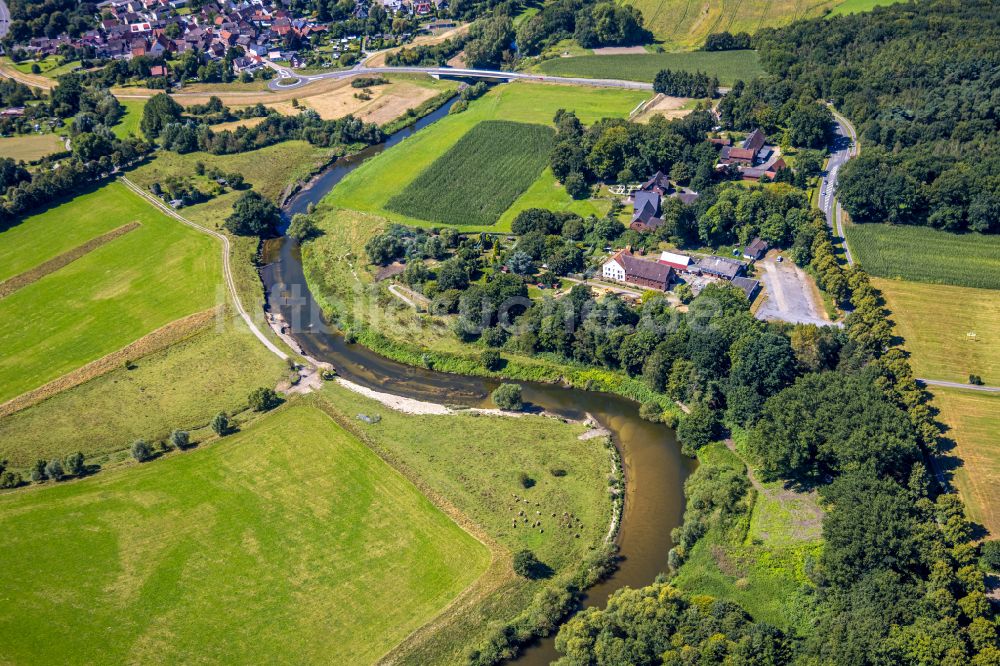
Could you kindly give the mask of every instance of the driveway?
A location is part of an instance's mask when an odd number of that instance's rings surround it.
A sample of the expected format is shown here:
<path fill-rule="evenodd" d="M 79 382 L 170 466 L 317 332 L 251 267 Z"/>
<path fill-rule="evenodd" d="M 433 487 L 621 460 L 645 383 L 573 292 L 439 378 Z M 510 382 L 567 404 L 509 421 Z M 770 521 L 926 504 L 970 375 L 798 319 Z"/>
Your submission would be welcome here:
<path fill-rule="evenodd" d="M 809 275 L 789 261 L 778 263 L 776 253 L 772 252 L 763 260 L 758 262 L 760 279 L 766 290 L 766 299 L 756 313 L 756 318 L 764 320 L 777 320 L 791 323 L 814 324 L 820 326 L 839 325 L 830 322 L 820 301 L 818 292 Z"/>

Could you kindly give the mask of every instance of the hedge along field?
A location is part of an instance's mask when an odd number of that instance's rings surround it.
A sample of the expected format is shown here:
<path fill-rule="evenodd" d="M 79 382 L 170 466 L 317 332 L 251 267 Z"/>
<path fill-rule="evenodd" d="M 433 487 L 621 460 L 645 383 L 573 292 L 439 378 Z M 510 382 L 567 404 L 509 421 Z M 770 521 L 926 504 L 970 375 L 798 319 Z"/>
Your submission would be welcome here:
<path fill-rule="evenodd" d="M 73 226 L 76 219 L 63 208 L 99 211 L 103 219 L 91 221 L 90 230 L 106 225 L 113 229 L 137 220 L 140 227 L 98 248 L 66 266 L 0 300 L 0 319 L 8 323 L 0 331 L 0 401 L 5 401 L 123 347 L 162 325 L 215 305 L 223 293 L 218 241 L 168 218 L 120 184 L 112 183 L 40 214 L 32 216 L 10 231 L 20 232 L 12 237 L 0 232 L 0 253 L 16 253 L 11 244 L 30 239 L 40 244 Z M 52 253 L 32 248 L 25 250 L 37 260 Z"/>
<path fill-rule="evenodd" d="M 591 55 L 550 59 L 539 64 L 537 68 L 543 73 L 554 76 L 618 79 L 652 82 L 660 70 L 667 69 L 693 72 L 700 71 L 718 77 L 721 86 L 731 86 L 737 79 L 746 81 L 764 74 L 758 62 L 757 52 L 752 50 L 709 52 L 700 51 L 677 53 L 651 54 Z"/>
<path fill-rule="evenodd" d="M 88 479 L 0 496 L 0 526 L 6 545 L 0 552 L 0 588 L 5 592 L 0 609 L 0 642 L 5 660 L 14 663 L 371 663 L 431 618 L 480 575 L 490 563 L 490 551 L 439 510 L 410 483 L 318 409 L 300 404 L 286 407 L 255 422 L 243 432 L 199 449 L 143 464 L 101 472 Z"/>
<path fill-rule="evenodd" d="M 873 276 L 936 284 L 947 284 L 986 289 L 1000 289 L 1000 236 L 976 234 L 955 234 L 927 227 L 869 224 L 849 224 L 845 230 L 850 248 L 866 271 Z"/>
<path fill-rule="evenodd" d="M 471 103 L 466 111 L 448 116 L 416 133 L 391 149 L 377 155 L 346 176 L 324 201 L 338 207 L 375 214 L 393 221 L 414 225 L 434 226 L 426 221 L 390 211 L 386 207 L 388 200 L 402 191 L 467 132 L 482 121 L 498 120 L 551 125 L 557 109 L 575 110 L 582 123 L 589 124 L 606 117 L 624 118 L 640 103 L 652 97 L 650 92 L 619 89 L 592 89 L 569 86 L 517 82 L 495 86 L 481 98 Z M 510 230 L 502 223 L 488 227 L 464 225 L 458 229 L 472 232 Z M 560 187 L 561 200 L 568 205 L 573 200 Z"/>
<path fill-rule="evenodd" d="M 387 204 L 389 210 L 428 221 L 459 225 L 464 224 L 493 225 L 500 216 L 538 177 L 546 165 L 556 133 L 550 127 L 504 121 L 486 121 L 477 125 Z"/>

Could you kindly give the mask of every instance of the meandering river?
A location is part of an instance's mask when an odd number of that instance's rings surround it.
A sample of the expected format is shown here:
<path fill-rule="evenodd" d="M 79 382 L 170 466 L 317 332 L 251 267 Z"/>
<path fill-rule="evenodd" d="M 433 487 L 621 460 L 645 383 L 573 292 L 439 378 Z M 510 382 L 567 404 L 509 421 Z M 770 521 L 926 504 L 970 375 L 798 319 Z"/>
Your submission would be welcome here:
<path fill-rule="evenodd" d="M 618 541 L 622 560 L 614 575 L 588 590 L 584 606 L 603 606 L 614 591 L 626 586 L 635 588 L 650 584 L 658 574 L 667 570 L 667 553 L 672 546 L 670 531 L 681 523 L 684 503 L 682 483 L 695 466 L 693 461 L 681 455 L 671 429 L 639 419 L 637 404 L 620 396 L 521 381 L 525 400 L 543 409 L 576 420 L 589 413 L 610 431 L 621 453 L 625 474 L 626 494 Z M 427 401 L 456 405 L 491 406 L 489 396 L 499 382 L 491 379 L 449 374 L 406 365 L 384 358 L 357 344 L 345 344 L 343 337 L 320 324 L 321 314 L 304 277 L 298 242 L 285 237 L 265 242 L 261 277 L 267 294 L 282 294 L 282 298 L 270 298 L 267 307 L 292 324 L 291 334 L 309 356 L 330 363 L 342 377 L 373 389 Z M 385 143 L 369 147 L 353 156 L 338 160 L 286 203 L 282 210 L 287 217 L 306 210 L 310 203 L 317 203 L 343 178 L 365 160 L 391 147 L 448 114 L 450 103 L 411 126 L 392 135 Z M 553 636 L 530 645 L 516 661 L 524 665 L 546 664 L 557 658 Z"/>

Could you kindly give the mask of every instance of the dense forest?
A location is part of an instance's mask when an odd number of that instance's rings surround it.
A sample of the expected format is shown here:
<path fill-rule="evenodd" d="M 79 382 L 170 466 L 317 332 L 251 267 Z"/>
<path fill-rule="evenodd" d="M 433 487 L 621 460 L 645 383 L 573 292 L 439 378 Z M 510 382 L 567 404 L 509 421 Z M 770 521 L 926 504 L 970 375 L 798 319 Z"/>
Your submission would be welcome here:
<path fill-rule="evenodd" d="M 73 0 L 6 0 L 11 16 L 9 32 L 3 41 L 9 45 L 26 41 L 34 37 L 43 37 L 54 38 L 65 32 L 74 37 L 93 27 L 97 13 L 96 3 Z"/>
<path fill-rule="evenodd" d="M 877 8 L 871 12 L 798 22 L 784 28 L 763 30 L 753 38 L 763 66 L 772 76 L 746 86 L 735 106 L 748 110 L 748 116 L 766 119 L 780 115 L 784 107 L 802 98 L 830 99 L 856 126 L 865 151 L 841 171 L 840 200 L 855 221 L 924 224 L 951 231 L 1000 232 L 1000 52 L 1000 11 L 993 0 L 933 0 Z M 748 123 L 741 116 L 732 117 L 735 126 Z"/>

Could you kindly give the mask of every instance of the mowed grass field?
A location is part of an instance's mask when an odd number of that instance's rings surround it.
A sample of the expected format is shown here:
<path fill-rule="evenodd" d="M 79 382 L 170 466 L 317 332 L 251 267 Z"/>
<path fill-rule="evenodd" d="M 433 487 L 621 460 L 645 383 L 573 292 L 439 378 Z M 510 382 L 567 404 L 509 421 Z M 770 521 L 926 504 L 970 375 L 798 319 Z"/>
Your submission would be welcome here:
<path fill-rule="evenodd" d="M 947 284 L 988 289 L 1000 289 L 1000 235 L 954 234 L 927 227 L 885 225 L 881 224 L 850 224 L 844 228 L 850 248 L 866 271 L 874 276 L 937 284 Z"/>
<path fill-rule="evenodd" d="M 643 13 L 645 26 L 668 46 L 679 48 L 696 48 L 702 46 L 707 34 L 725 31 L 734 33 L 742 31 L 753 33 L 761 28 L 785 25 L 795 20 L 822 15 L 824 11 L 835 7 L 843 0 L 816 0 L 806 3 L 796 0 L 628 0 L 629 4 L 639 9 Z"/>
<path fill-rule="evenodd" d="M 904 0 L 845 0 L 832 9 L 830 16 L 858 13 L 870 11 L 876 7 L 895 4 Z"/>
<path fill-rule="evenodd" d="M 235 412 L 246 408 L 249 391 L 262 386 L 273 387 L 288 375 L 287 366 L 256 339 L 239 317 L 232 317 L 219 328 L 212 322 L 207 330 L 156 353 L 134 360 L 128 369 L 123 367 L 71 389 L 61 392 L 30 408 L 0 419 L 0 458 L 7 458 L 14 467 L 26 467 L 38 459 L 62 458 L 79 450 L 94 460 L 125 450 L 139 437 L 151 442 L 167 438 L 174 429 L 191 430 L 193 439 L 211 435 L 207 425 L 218 411 Z"/>
<path fill-rule="evenodd" d="M 904 339 L 904 346 L 911 355 L 911 365 L 916 376 L 931 379 L 966 382 L 970 373 L 980 375 L 986 384 L 1000 385 L 1000 291 L 880 279 L 873 279 L 873 285 L 881 291 L 895 326 L 895 332 Z"/>
<path fill-rule="evenodd" d="M 625 117 L 641 102 L 649 98 L 650 94 L 642 91 L 607 89 L 583 89 L 566 86 L 525 83 L 513 83 L 495 87 L 460 114 L 450 115 L 420 131 L 400 144 L 374 157 L 343 179 L 325 200 L 335 206 L 379 215 L 391 220 L 411 224 L 428 226 L 426 221 L 389 211 L 386 206 L 389 200 L 417 179 L 418 175 L 455 144 L 459 139 L 480 122 L 491 120 L 506 120 L 515 122 L 551 125 L 556 111 L 561 108 L 575 111 L 582 122 L 588 124 L 605 117 Z M 459 227 L 473 232 L 510 229 L 507 223 L 488 226 L 464 225 Z M 562 187 L 556 195 L 552 195 L 549 200 L 561 205 L 569 205 L 572 200 Z"/>
<path fill-rule="evenodd" d="M 45 133 L 47 134 L 33 134 L 0 138 L 0 157 L 10 158 L 16 161 L 31 162 L 51 154 L 65 151 L 65 145 L 63 141 L 58 135 Z"/>
<path fill-rule="evenodd" d="M 556 132 L 548 126 L 504 121 L 484 121 L 474 127 L 387 204 L 389 210 L 428 221 L 459 225 L 467 224 L 492 225 L 500 216 L 536 179 L 545 167 Z"/>
<path fill-rule="evenodd" d="M 19 225 L 20 234 L 12 237 L 0 232 L 0 252 L 9 255 L 21 248 L 36 255 L 53 253 L 26 247 L 22 242 L 29 236 L 36 242 L 74 232 L 77 221 L 73 211 L 99 211 L 111 228 L 139 221 L 140 226 L 0 300 L 0 317 L 9 324 L 0 331 L 0 348 L 5 349 L 0 361 L 0 401 L 6 400 L 123 347 L 156 328 L 195 312 L 203 311 L 223 301 L 221 266 L 217 241 L 167 217 L 120 184 L 114 183 L 28 218 Z"/>
<path fill-rule="evenodd" d="M 24 663 L 228 662 L 233 663 L 371 663 L 436 614 L 486 569 L 490 552 L 433 505 L 416 488 L 317 408 L 297 405 L 262 418 L 245 431 L 203 448 L 53 487 L 34 488 L 0 497 L 0 525 L 6 544 L 0 552 L 0 641 L 5 661 Z"/>
<path fill-rule="evenodd" d="M 120 120 L 112 129 L 115 135 L 120 138 L 125 138 L 131 135 L 142 138 L 143 134 L 140 129 L 140 125 L 145 104 L 145 100 L 119 100 L 121 104 L 125 107 L 125 114 Z"/>
<path fill-rule="evenodd" d="M 609 526 L 611 508 L 606 485 L 611 458 L 601 439 L 578 440 L 587 427 L 538 416 L 517 418 L 482 415 L 412 416 L 397 413 L 333 383 L 327 383 L 319 397 L 358 428 L 361 434 L 420 481 L 421 488 L 443 497 L 509 553 L 528 547 L 559 576 L 573 571 L 603 540 Z M 434 621 L 434 630 L 405 643 L 398 662 L 406 664 L 463 664 L 470 649 L 480 644 L 499 623 L 511 621 L 549 581 L 531 581 L 511 575 L 508 563 L 497 573 L 492 568 L 488 576 L 500 576 L 499 587 L 476 603 L 448 613 Z M 521 509 L 531 521 L 542 520 L 541 530 L 523 522 L 515 528 L 512 521 Z M 565 511 L 581 519 L 573 528 L 561 525 L 559 517 Z M 357 414 L 380 415 L 381 422 L 371 425 L 357 421 Z M 537 483 L 526 490 L 517 477 L 522 471 Z M 565 469 L 566 476 L 556 477 L 550 473 L 553 468 Z"/>
<path fill-rule="evenodd" d="M 701 51 L 655 54 L 593 55 L 550 59 L 539 64 L 537 69 L 546 74 L 557 76 L 617 79 L 652 82 L 659 71 L 666 69 L 695 72 L 700 71 L 718 78 L 721 86 L 730 86 L 737 80 L 747 81 L 764 74 L 759 64 L 757 52 L 752 50 L 709 52 Z"/>
<path fill-rule="evenodd" d="M 939 387 L 928 387 L 934 398 L 932 405 L 940 410 L 938 420 L 948 426 L 944 436 L 955 443 L 955 448 L 947 453 L 960 461 L 954 471 L 953 482 L 965 500 L 971 518 L 986 527 L 994 538 L 1000 537 L 1000 494 L 996 491 L 1000 483 L 1000 394 Z"/>

